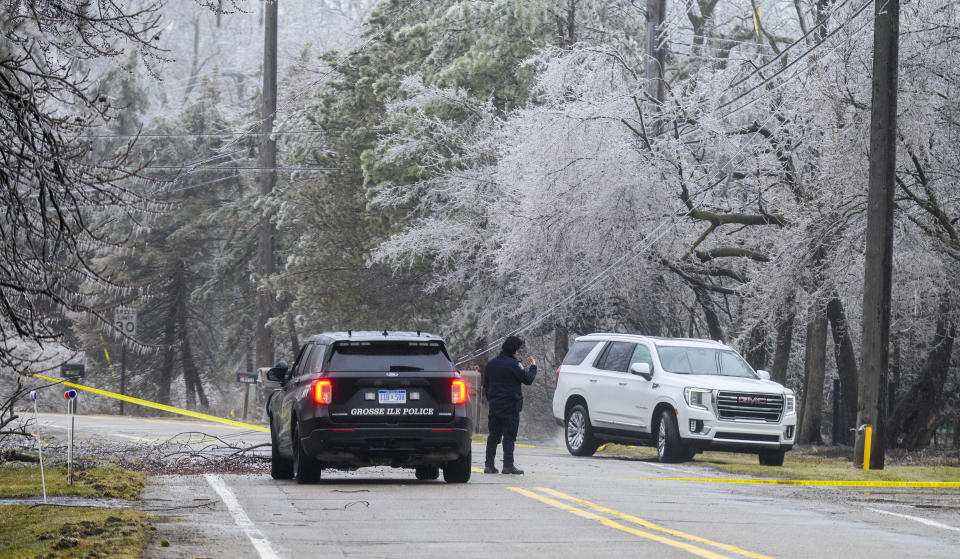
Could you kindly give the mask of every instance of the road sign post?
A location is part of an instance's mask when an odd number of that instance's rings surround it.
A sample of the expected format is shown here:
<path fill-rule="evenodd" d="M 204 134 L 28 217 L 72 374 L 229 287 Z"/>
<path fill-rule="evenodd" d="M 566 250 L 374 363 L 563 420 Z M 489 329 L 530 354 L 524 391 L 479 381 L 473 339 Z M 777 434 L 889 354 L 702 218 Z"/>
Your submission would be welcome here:
<path fill-rule="evenodd" d="M 130 307 L 118 307 L 115 311 L 114 322 L 114 326 L 126 336 L 133 337 L 136 335 L 137 327 L 137 309 Z M 125 394 L 125 365 L 126 351 L 125 338 L 121 338 L 121 368 L 120 385 L 119 394 Z M 124 415 L 124 401 L 120 400 L 119 405 L 120 415 Z"/>

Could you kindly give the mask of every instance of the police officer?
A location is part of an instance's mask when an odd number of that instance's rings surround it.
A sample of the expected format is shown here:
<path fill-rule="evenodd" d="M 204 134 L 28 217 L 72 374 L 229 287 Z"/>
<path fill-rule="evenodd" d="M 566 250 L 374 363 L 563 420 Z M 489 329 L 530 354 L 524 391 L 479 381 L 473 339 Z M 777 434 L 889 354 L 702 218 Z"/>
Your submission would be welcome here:
<path fill-rule="evenodd" d="M 501 354 L 487 363 L 484 381 L 484 387 L 489 405 L 489 435 L 487 441 L 484 473 L 498 473 L 494 464 L 498 443 L 503 442 L 503 474 L 523 474 L 523 471 L 516 468 L 514 462 L 514 446 L 519 426 L 519 419 L 523 400 L 521 384 L 532 385 L 537 373 L 536 363 L 533 357 L 527 357 L 528 370 L 524 368 L 518 356 L 519 350 L 524 344 L 523 340 L 515 336 L 510 336 L 503 342 Z"/>

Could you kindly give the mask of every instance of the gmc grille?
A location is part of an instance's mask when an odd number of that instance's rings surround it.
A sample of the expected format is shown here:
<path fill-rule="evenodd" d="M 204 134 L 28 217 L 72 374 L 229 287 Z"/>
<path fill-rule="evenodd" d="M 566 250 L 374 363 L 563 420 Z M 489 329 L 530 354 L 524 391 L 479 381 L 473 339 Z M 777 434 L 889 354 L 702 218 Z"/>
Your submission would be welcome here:
<path fill-rule="evenodd" d="M 717 405 L 719 418 L 723 420 L 747 421 L 779 422 L 783 411 L 783 396 L 779 394 L 752 393 L 721 391 L 718 395 Z"/>

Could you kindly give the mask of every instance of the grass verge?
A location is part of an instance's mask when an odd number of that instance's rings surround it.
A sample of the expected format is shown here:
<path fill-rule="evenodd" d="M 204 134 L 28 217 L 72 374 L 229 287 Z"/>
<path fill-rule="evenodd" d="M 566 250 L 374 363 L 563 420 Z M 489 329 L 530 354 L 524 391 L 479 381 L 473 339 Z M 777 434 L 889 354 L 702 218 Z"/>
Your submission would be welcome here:
<path fill-rule="evenodd" d="M 63 496 L 137 500 L 146 483 L 145 474 L 133 472 L 113 466 L 91 468 L 74 472 L 74 485 L 67 485 L 66 468 L 45 468 L 44 472 L 48 496 Z M 22 467 L 0 466 L 0 498 L 41 496 L 42 492 L 40 470 L 38 466 Z"/>
<path fill-rule="evenodd" d="M 0 506 L 0 557 L 15 559 L 33 559 L 37 557 L 78 558 L 136 558 L 140 556 L 153 531 L 143 511 L 127 509 L 17 505 Z"/>
<path fill-rule="evenodd" d="M 138 510 L 73 506 L 39 505 L 0 505 L 0 557 L 8 558 L 137 558 L 154 532 L 144 512 Z M 109 498 L 131 500 L 139 499 L 146 482 L 145 474 L 124 470 L 113 465 L 76 471 L 73 485 L 66 485 L 66 468 L 49 468 L 44 470 L 48 496 L 60 497 Z M 40 470 L 38 466 L 21 466 L 0 465 L 0 498 L 33 497 L 42 495 Z"/>
<path fill-rule="evenodd" d="M 849 458 L 827 455 L 815 449 L 807 450 L 794 450 L 787 453 L 782 467 L 759 466 L 756 455 L 707 451 L 696 456 L 691 463 L 707 466 L 720 471 L 761 478 L 804 480 L 882 481 L 951 482 L 960 482 L 960 467 L 951 466 L 907 465 L 888 465 L 882 470 L 865 471 L 854 467 Z M 651 448 L 609 444 L 601 450 L 602 455 L 633 457 L 645 459 L 656 459 L 656 450 Z"/>

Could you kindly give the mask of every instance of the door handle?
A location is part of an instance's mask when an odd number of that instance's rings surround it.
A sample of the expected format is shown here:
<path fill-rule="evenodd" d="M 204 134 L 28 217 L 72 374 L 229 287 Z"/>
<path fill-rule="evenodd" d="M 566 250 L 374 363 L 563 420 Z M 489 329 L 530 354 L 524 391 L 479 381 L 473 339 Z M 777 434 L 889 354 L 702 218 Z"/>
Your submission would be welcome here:
<path fill-rule="evenodd" d="M 618 382 L 619 386 L 627 386 L 627 383 L 625 382 Z"/>
<path fill-rule="evenodd" d="M 596 379 L 589 379 L 589 382 L 593 383 L 597 383 L 599 381 Z"/>

